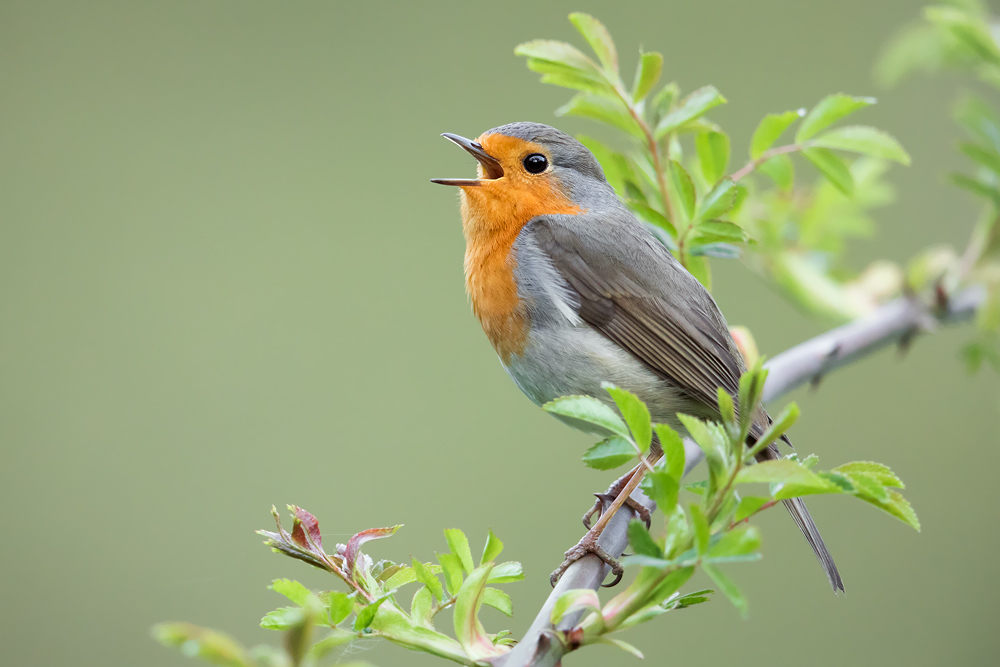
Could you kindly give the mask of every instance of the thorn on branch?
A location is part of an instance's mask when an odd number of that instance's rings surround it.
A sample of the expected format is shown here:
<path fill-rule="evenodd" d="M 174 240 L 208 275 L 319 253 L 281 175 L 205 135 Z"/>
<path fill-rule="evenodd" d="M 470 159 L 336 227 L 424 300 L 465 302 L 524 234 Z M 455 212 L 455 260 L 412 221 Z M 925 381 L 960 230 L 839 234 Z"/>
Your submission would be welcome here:
<path fill-rule="evenodd" d="M 934 286 L 935 308 L 939 314 L 947 312 L 950 299 L 949 295 L 943 286 L 940 280 Z"/>

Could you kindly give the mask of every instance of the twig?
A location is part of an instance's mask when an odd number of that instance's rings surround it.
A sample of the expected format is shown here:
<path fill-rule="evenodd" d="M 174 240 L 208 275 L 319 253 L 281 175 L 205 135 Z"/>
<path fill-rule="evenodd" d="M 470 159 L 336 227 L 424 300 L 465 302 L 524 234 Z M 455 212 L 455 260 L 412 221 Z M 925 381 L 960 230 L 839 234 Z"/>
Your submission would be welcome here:
<path fill-rule="evenodd" d="M 764 401 L 774 400 L 801 385 L 815 380 L 827 373 L 919 331 L 929 331 L 938 323 L 952 323 L 970 318 L 984 301 L 986 293 L 982 286 L 973 286 L 956 293 L 940 308 L 933 309 L 915 298 L 900 298 L 882 306 L 868 316 L 825 333 L 779 354 L 766 364 L 769 373 L 764 388 Z M 588 555 L 570 566 L 549 596 L 520 643 L 509 653 L 493 661 L 494 667 L 555 667 L 567 650 L 551 632 L 550 615 L 555 601 L 564 591 L 586 588 L 597 590 L 611 569 L 595 556 Z M 615 558 L 620 557 L 627 545 L 627 526 L 636 515 L 630 508 L 623 507 L 608 523 L 599 540 L 600 546 Z M 685 439 L 686 460 L 685 475 L 704 457 L 701 451 L 690 439 Z M 582 612 L 565 617 L 558 629 L 570 629 L 580 620 Z M 639 489 L 631 496 L 652 511 L 656 507 Z"/>

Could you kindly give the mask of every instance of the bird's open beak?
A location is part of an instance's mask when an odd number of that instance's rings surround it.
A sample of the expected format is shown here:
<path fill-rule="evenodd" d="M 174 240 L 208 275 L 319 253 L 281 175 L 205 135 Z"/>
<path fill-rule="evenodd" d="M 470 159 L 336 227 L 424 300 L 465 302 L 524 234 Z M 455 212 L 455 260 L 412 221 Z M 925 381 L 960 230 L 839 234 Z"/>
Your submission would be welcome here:
<path fill-rule="evenodd" d="M 455 134 L 443 133 L 442 136 L 457 144 L 473 156 L 482 166 L 484 173 L 484 179 L 431 179 L 431 182 L 445 185 L 460 186 L 480 186 L 483 180 L 501 178 L 505 174 L 498 160 L 487 153 L 479 143 Z"/>

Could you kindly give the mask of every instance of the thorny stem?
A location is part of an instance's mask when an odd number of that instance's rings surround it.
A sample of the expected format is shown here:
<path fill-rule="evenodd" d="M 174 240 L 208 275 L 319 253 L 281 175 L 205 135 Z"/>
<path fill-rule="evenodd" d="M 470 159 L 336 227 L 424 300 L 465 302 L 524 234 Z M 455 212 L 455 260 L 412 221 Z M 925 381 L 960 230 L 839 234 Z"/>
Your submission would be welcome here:
<path fill-rule="evenodd" d="M 805 143 L 797 143 L 774 148 L 764 152 L 761 156 L 756 159 L 751 161 L 741 169 L 733 173 L 730 177 L 735 183 L 752 172 L 761 164 L 771 158 L 779 155 L 803 150 L 809 146 Z"/>

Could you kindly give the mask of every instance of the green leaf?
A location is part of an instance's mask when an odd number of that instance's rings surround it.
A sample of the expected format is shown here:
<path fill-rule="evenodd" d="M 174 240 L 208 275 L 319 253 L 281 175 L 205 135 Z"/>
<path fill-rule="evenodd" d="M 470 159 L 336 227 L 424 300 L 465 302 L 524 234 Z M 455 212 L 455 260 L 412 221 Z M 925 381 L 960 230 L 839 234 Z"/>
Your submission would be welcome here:
<path fill-rule="evenodd" d="M 734 605 L 743 617 L 746 617 L 748 609 L 747 601 L 736 585 L 720 570 L 716 566 L 709 564 L 703 564 L 704 571 L 709 575 L 719 588 Z"/>
<path fill-rule="evenodd" d="M 618 57 L 615 45 L 610 34 L 603 24 L 593 17 L 584 13 L 576 12 L 569 15 L 569 19 L 585 39 L 597 55 L 606 72 L 617 76 L 618 66 Z"/>
<path fill-rule="evenodd" d="M 791 189 L 794 181 L 794 165 L 790 156 L 786 154 L 782 154 L 770 158 L 759 165 L 757 169 L 772 179 L 780 189 L 787 191 Z"/>
<path fill-rule="evenodd" d="M 961 143 L 959 147 L 962 152 L 982 166 L 990 170 L 995 174 L 1000 175 L 1000 154 L 995 150 L 984 148 L 976 144 L 966 143 Z"/>
<path fill-rule="evenodd" d="M 909 155 L 894 137 L 887 133 L 872 127 L 864 126 L 847 126 L 831 130 L 814 138 L 811 143 L 815 145 L 827 148 L 854 152 L 878 158 L 895 161 L 908 166 L 911 160 Z"/>
<path fill-rule="evenodd" d="M 524 580 L 523 569 L 521 563 L 513 561 L 508 561 L 494 566 L 487 583 L 506 583 Z"/>
<path fill-rule="evenodd" d="M 558 597 L 553 606 L 550 616 L 550 621 L 554 627 L 558 625 L 566 615 L 573 611 L 583 609 L 589 609 L 600 614 L 600 602 L 596 592 L 590 589 L 574 589 L 565 592 Z"/>
<path fill-rule="evenodd" d="M 722 387 L 717 387 L 717 401 L 722 422 L 727 425 L 732 424 L 736 424 L 735 406 L 732 397 L 727 390 Z"/>
<path fill-rule="evenodd" d="M 626 439 L 630 439 L 630 433 L 625 423 L 610 406 L 596 398 L 588 396 L 569 396 L 558 398 L 543 405 L 542 409 L 551 413 L 592 424 L 610 433 L 619 435 Z"/>
<path fill-rule="evenodd" d="M 663 214 L 647 205 L 633 200 L 626 203 L 642 220 L 668 232 L 673 240 L 677 237 L 677 232 L 673 225 Z"/>
<path fill-rule="evenodd" d="M 757 551 L 760 547 L 760 537 L 759 530 L 753 526 L 741 526 L 725 532 L 709 549 L 706 555 L 709 560 L 726 557 L 747 555 Z"/>
<path fill-rule="evenodd" d="M 915 512 L 910 504 L 899 492 L 892 490 L 886 490 L 890 499 L 886 502 L 880 501 L 868 496 L 861 495 L 857 496 L 862 500 L 871 504 L 896 517 L 919 532 L 920 530 L 920 522 Z"/>
<path fill-rule="evenodd" d="M 957 7 L 932 7 L 924 8 L 924 15 L 929 21 L 946 29 L 985 61 L 994 65 L 1000 64 L 1000 51 L 990 31 L 990 26 L 981 19 Z"/>
<path fill-rule="evenodd" d="M 412 557 L 412 566 L 418 580 L 425 585 L 438 600 L 442 600 L 446 599 L 442 585 L 440 581 L 425 565 Z"/>
<path fill-rule="evenodd" d="M 731 209 L 735 203 L 737 188 L 731 179 L 725 178 L 709 191 L 698 205 L 697 218 L 704 220 L 717 218 Z"/>
<path fill-rule="evenodd" d="M 581 91 L 603 94 L 612 93 L 613 88 L 599 71 L 593 66 L 587 70 L 577 69 L 560 63 L 534 58 L 528 58 L 526 64 L 529 70 L 542 74 L 540 81 L 544 84 L 554 85 Z"/>
<path fill-rule="evenodd" d="M 711 257 L 725 259 L 736 259 L 742 256 L 742 250 L 738 245 L 734 245 L 730 243 L 719 241 L 718 238 L 711 235 L 699 237 L 688 248 L 691 255 L 697 257 Z"/>
<path fill-rule="evenodd" d="M 628 440 L 619 436 L 614 436 L 597 443 L 587 450 L 582 457 L 583 462 L 589 467 L 599 470 L 609 470 L 619 467 L 632 460 L 637 455 L 633 446 Z"/>
<path fill-rule="evenodd" d="M 301 607 L 282 607 L 267 613 L 260 621 L 260 627 L 264 629 L 284 631 L 302 622 L 303 614 Z"/>
<path fill-rule="evenodd" d="M 333 650 L 357 638 L 358 636 L 345 630 L 336 629 L 333 633 L 311 646 L 308 652 L 308 656 L 315 661 L 321 660 Z"/>
<path fill-rule="evenodd" d="M 730 156 L 730 139 L 724 132 L 710 131 L 696 135 L 695 140 L 696 152 L 698 156 L 700 169 L 703 177 L 708 184 L 714 184 L 725 174 Z"/>
<path fill-rule="evenodd" d="M 840 487 L 820 477 L 797 462 L 785 459 L 767 461 L 746 467 L 740 470 L 735 479 L 736 483 L 766 483 L 782 485 L 774 492 L 775 499 L 785 499 L 804 495 L 838 493 L 842 491 Z"/>
<path fill-rule="evenodd" d="M 637 67 L 632 89 L 632 98 L 634 102 L 639 102 L 647 95 L 659 79 L 662 70 L 663 58 L 662 54 L 655 52 L 646 52 L 641 54 Z"/>
<path fill-rule="evenodd" d="M 158 642 L 165 646 L 178 648 L 186 657 L 196 657 L 213 664 L 228 667 L 249 667 L 250 661 L 243 646 L 232 637 L 224 633 L 186 623 L 162 623 L 154 626 L 151 630 L 152 637 Z"/>
<path fill-rule="evenodd" d="M 734 518 L 734 522 L 740 522 L 756 513 L 761 507 L 771 500 L 766 497 L 752 496 L 748 496 L 740 499 Z"/>
<path fill-rule="evenodd" d="M 741 243 L 747 240 L 746 233 L 737 225 L 730 222 L 718 220 L 711 220 L 697 225 L 697 238 L 708 243 Z"/>
<path fill-rule="evenodd" d="M 507 594 L 496 588 L 486 587 L 483 593 L 483 603 L 497 609 L 508 617 L 512 617 L 512 603 L 511 598 Z"/>
<path fill-rule="evenodd" d="M 905 488 L 903 483 L 892 471 L 889 467 L 879 463 L 867 461 L 857 461 L 841 465 L 833 469 L 834 472 L 850 474 L 857 473 L 861 473 L 873 477 L 883 486 L 887 486 L 901 488 Z"/>
<path fill-rule="evenodd" d="M 705 554 L 708 548 L 710 536 L 709 527 L 707 520 L 700 506 L 696 504 L 692 504 L 689 509 L 692 523 L 695 533 L 697 551 L 699 555 Z"/>
<path fill-rule="evenodd" d="M 957 103 L 953 113 L 953 119 L 967 131 L 972 137 L 996 151 L 1000 151 L 1000 117 L 996 113 L 991 105 L 972 95 L 966 95 Z"/>
<path fill-rule="evenodd" d="M 391 597 L 391 594 L 386 593 L 376 599 L 358 611 L 353 624 L 353 630 L 358 631 L 363 630 L 371 625 L 379 608 L 385 601 Z"/>
<path fill-rule="evenodd" d="M 676 130 L 682 125 L 700 117 L 713 108 L 727 101 L 715 87 L 709 85 L 696 90 L 679 103 L 677 108 L 666 115 L 656 126 L 654 135 L 657 140 L 661 139 L 667 134 Z"/>
<path fill-rule="evenodd" d="M 319 602 L 314 593 L 297 581 L 286 579 L 275 579 L 268 588 L 284 596 L 294 603 L 301 606 L 305 606 L 312 601 Z"/>
<path fill-rule="evenodd" d="M 646 475 L 641 483 L 641 489 L 655 502 L 657 506 L 664 514 L 669 515 L 677 504 L 679 492 L 679 486 L 677 481 L 668 470 L 658 467 Z"/>
<path fill-rule="evenodd" d="M 470 573 L 474 568 L 474 566 L 469 542 L 464 532 L 459 529 L 445 529 L 444 533 L 451 552 L 460 558 L 463 567 L 466 573 Z"/>
<path fill-rule="evenodd" d="M 397 589 L 405 585 L 413 582 L 417 580 L 416 575 L 412 567 L 406 566 L 400 566 L 387 580 L 383 582 L 383 589 L 388 590 Z"/>
<path fill-rule="evenodd" d="M 682 609 L 709 601 L 711 595 L 716 592 L 712 589 L 703 589 L 669 599 L 664 605 L 668 609 Z"/>
<path fill-rule="evenodd" d="M 707 456 L 724 456 L 726 449 L 726 443 L 717 437 L 717 433 L 711 429 L 706 422 L 690 415 L 678 414 L 679 419 L 691 437 L 700 446 Z"/>
<path fill-rule="evenodd" d="M 515 55 L 528 57 L 537 60 L 560 64 L 583 73 L 597 74 L 597 67 L 589 58 L 575 47 L 567 43 L 550 40 L 537 40 L 520 44 L 514 50 Z"/>
<path fill-rule="evenodd" d="M 484 593 L 493 565 L 488 563 L 472 571 L 463 584 L 456 597 L 453 616 L 455 636 L 470 659 L 474 661 L 484 660 L 496 655 L 497 651 L 478 618 L 478 614 L 484 599 Z"/>
<path fill-rule="evenodd" d="M 635 394 L 607 383 L 603 383 L 602 385 L 614 401 L 629 427 L 634 441 L 638 446 L 643 455 L 649 450 L 652 437 L 651 418 L 648 408 Z"/>
<path fill-rule="evenodd" d="M 433 611 L 434 599 L 430 589 L 424 586 L 415 593 L 411 603 L 411 608 L 410 615 L 414 623 L 422 627 L 433 629 Z"/>
<path fill-rule="evenodd" d="M 332 591 L 328 594 L 329 612 L 329 621 L 332 626 L 336 626 L 348 617 L 353 610 L 354 602 L 347 594 L 336 591 Z M 387 590 L 393 590 L 391 587 Z"/>
<path fill-rule="evenodd" d="M 668 182 L 670 186 L 670 194 L 679 206 L 685 221 L 690 220 L 694 217 L 695 205 L 695 190 L 689 175 L 680 163 L 674 160 L 670 160 L 670 166 L 668 176 Z"/>
<path fill-rule="evenodd" d="M 785 130 L 798 119 L 805 115 L 805 109 L 800 109 L 778 113 L 768 114 L 759 123 L 752 136 L 750 150 L 750 159 L 756 160 L 771 147 Z"/>
<path fill-rule="evenodd" d="M 676 556 L 676 552 L 686 544 L 692 533 L 687 516 L 682 506 L 678 503 L 671 514 L 664 513 L 667 517 L 667 529 L 664 541 L 664 546 L 663 551 L 666 557 L 672 558 Z"/>
<path fill-rule="evenodd" d="M 807 114 L 800 125 L 795 137 L 796 143 L 800 143 L 814 136 L 822 130 L 846 116 L 868 106 L 875 104 L 876 100 L 870 97 L 855 97 L 839 93 L 826 96 Z"/>
<path fill-rule="evenodd" d="M 664 469 L 679 483 L 683 476 L 686 461 L 683 440 L 679 433 L 667 424 L 655 424 L 653 427 L 664 453 Z"/>
<path fill-rule="evenodd" d="M 613 126 L 641 139 L 645 136 L 641 127 L 620 99 L 594 93 L 582 92 L 576 95 L 568 102 L 556 110 L 555 115 L 560 116 L 568 115 L 589 118 Z"/>
<path fill-rule="evenodd" d="M 457 555 L 450 553 L 438 553 L 437 557 L 441 565 L 445 578 L 445 583 L 449 594 L 454 595 L 461 587 L 463 579 L 463 565 L 461 560 Z"/>
<path fill-rule="evenodd" d="M 629 543 L 636 554 L 657 558 L 663 558 L 662 551 L 653 540 L 643 521 L 638 519 L 633 519 L 628 526 L 627 531 Z"/>
<path fill-rule="evenodd" d="M 953 173 L 949 175 L 949 180 L 955 185 L 971 192 L 985 199 L 995 207 L 1000 209 L 1000 190 L 995 186 L 967 176 L 963 174 Z"/>
<path fill-rule="evenodd" d="M 481 558 L 480 565 L 490 561 L 495 561 L 504 548 L 503 542 L 493 533 L 492 529 L 489 529 L 488 538 Z"/>
<path fill-rule="evenodd" d="M 801 153 L 826 177 L 829 182 L 846 195 L 852 196 L 854 188 L 854 184 L 852 175 L 846 164 L 834 153 L 830 150 L 825 148 L 806 148 Z"/>
<path fill-rule="evenodd" d="M 782 436 L 794 423 L 800 415 L 800 410 L 796 403 L 792 402 L 785 406 L 781 413 L 772 422 L 762 435 L 758 439 L 756 444 L 746 454 L 746 459 L 752 459 L 757 453 Z"/>
<path fill-rule="evenodd" d="M 597 639 L 597 642 L 617 647 L 627 652 L 640 659 L 644 659 L 644 654 L 639 649 L 625 641 L 611 637 L 602 636 Z"/>
<path fill-rule="evenodd" d="M 671 82 L 663 87 L 651 100 L 650 111 L 650 115 L 652 119 L 652 124 L 656 124 L 669 113 L 674 101 L 680 93 L 678 86 L 675 82 Z"/>
<path fill-rule="evenodd" d="M 865 496 L 881 502 L 889 502 L 889 496 L 885 487 L 880 484 L 874 478 L 862 473 L 844 474 L 849 482 L 854 494 L 858 496 Z"/>

